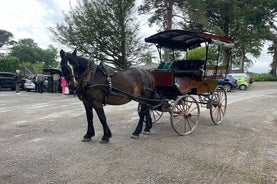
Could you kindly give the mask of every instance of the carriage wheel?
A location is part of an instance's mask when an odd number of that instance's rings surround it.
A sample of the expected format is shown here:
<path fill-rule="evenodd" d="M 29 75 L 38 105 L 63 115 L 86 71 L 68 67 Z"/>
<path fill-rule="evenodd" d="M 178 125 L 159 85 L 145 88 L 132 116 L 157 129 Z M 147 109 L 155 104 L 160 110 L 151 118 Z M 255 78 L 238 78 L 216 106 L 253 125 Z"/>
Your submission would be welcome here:
<path fill-rule="evenodd" d="M 150 113 L 152 121 L 152 124 L 154 124 L 162 117 L 163 113 L 162 111 L 154 110 L 150 109 Z"/>
<path fill-rule="evenodd" d="M 152 121 L 152 126 L 154 124 L 162 117 L 163 113 L 162 111 L 161 111 L 150 109 L 150 114 Z M 139 104 L 138 109 L 138 113 L 139 113 L 141 109 L 140 110 L 141 106 Z M 144 117 L 144 122 L 146 122 L 146 120 Z"/>
<path fill-rule="evenodd" d="M 199 119 L 200 115 L 200 110 L 199 105 L 195 98 L 191 96 L 187 95 L 183 95 L 185 96 L 182 96 L 177 99 L 172 107 L 171 112 L 171 124 L 174 131 L 180 135 L 186 135 L 191 133 L 195 128 L 198 124 Z"/>
<path fill-rule="evenodd" d="M 213 93 L 210 101 L 211 105 L 210 112 L 211 118 L 214 124 L 216 125 L 220 124 L 223 120 L 224 115 L 225 115 L 227 104 L 227 98 L 226 91 L 225 91 L 223 86 L 218 86 Z"/>

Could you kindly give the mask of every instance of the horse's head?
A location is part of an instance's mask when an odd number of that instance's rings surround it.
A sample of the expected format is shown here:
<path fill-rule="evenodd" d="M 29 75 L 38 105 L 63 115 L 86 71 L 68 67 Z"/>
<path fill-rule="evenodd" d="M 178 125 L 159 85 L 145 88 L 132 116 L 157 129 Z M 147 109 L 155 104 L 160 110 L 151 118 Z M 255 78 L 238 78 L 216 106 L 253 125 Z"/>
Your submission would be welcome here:
<path fill-rule="evenodd" d="M 61 61 L 60 66 L 61 64 L 61 69 L 66 80 L 69 88 L 73 90 L 77 88 L 78 82 L 78 70 L 79 68 L 77 60 L 76 51 L 77 53 L 76 48 L 73 53 L 67 53 L 62 50 L 60 52 Z"/>

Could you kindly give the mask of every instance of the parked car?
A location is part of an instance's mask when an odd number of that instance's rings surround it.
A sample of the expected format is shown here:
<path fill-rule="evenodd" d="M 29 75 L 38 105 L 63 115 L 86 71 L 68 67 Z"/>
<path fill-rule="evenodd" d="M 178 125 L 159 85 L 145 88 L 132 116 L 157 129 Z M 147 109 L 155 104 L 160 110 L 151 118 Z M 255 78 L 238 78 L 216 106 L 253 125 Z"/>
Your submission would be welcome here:
<path fill-rule="evenodd" d="M 239 76 L 243 76 L 248 80 L 249 84 L 252 84 L 253 83 L 253 79 L 249 74 L 243 73 L 230 73 L 230 75 L 234 76 L 232 77 Z"/>
<path fill-rule="evenodd" d="M 28 80 L 27 78 L 24 84 L 24 89 L 28 91 L 34 90 L 36 89 L 35 80 L 35 76 L 31 76 L 33 77 L 29 77 Z M 48 75 L 44 75 L 45 78 L 43 82 L 43 89 L 44 91 L 48 91 L 48 81 L 50 76 Z"/>
<path fill-rule="evenodd" d="M 50 76 L 48 75 L 44 75 L 45 78 L 43 83 L 43 87 L 44 91 L 48 91 L 48 87 L 49 79 Z"/>
<path fill-rule="evenodd" d="M 241 90 L 246 90 L 249 86 L 250 83 L 249 82 L 247 78 L 241 75 L 242 76 L 238 75 L 233 75 L 235 76 L 232 75 L 235 80 L 236 78 L 237 82 L 237 87 Z"/>
<path fill-rule="evenodd" d="M 232 77 L 232 75 L 227 75 L 225 79 L 218 79 L 218 85 L 220 85 L 224 86 L 225 90 L 226 91 L 228 92 L 232 90 L 232 89 L 237 87 L 237 80 Z"/>
<path fill-rule="evenodd" d="M 25 80 L 24 85 L 24 89 L 27 91 L 35 90 L 35 84 L 33 83 L 33 79 L 31 78 L 29 78 Z"/>
<path fill-rule="evenodd" d="M 15 73 L 7 72 L 0 72 L 0 89 L 5 88 L 9 88 L 13 90 L 15 90 L 16 86 L 16 84 L 15 79 L 16 75 Z"/>
<path fill-rule="evenodd" d="M 53 76 L 49 75 L 44 75 L 45 77 L 45 79 L 43 83 L 43 90 L 48 92 L 52 92 L 51 90 L 52 88 L 50 87 L 53 87 L 48 85 L 52 85 L 51 78 Z M 33 81 L 34 75 L 33 77 L 29 77 L 28 80 L 27 78 L 24 84 L 24 89 L 28 91 L 35 90 L 35 83 L 33 82 L 34 80 Z"/>

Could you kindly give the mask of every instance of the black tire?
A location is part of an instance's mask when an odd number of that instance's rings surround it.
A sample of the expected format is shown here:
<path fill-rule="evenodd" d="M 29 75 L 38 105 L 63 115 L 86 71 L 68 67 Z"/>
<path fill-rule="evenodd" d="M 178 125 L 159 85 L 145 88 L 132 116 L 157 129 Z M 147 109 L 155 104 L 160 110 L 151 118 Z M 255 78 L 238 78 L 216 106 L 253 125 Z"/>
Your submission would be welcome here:
<path fill-rule="evenodd" d="M 243 84 L 239 86 L 239 89 L 242 90 L 246 90 L 247 88 L 247 86 Z"/>
<path fill-rule="evenodd" d="M 226 92 L 230 92 L 232 88 L 231 84 L 226 84 L 225 83 L 224 88 Z"/>

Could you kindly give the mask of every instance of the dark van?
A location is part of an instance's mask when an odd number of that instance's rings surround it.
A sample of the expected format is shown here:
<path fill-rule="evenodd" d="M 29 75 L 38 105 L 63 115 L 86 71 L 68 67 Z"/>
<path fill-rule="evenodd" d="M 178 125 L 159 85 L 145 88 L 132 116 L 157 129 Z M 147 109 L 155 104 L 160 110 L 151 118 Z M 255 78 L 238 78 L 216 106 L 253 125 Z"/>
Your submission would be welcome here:
<path fill-rule="evenodd" d="M 0 89 L 5 88 L 9 88 L 13 90 L 15 90 L 16 86 L 16 84 L 15 79 L 16 75 L 15 73 L 7 72 L 0 72 Z"/>

